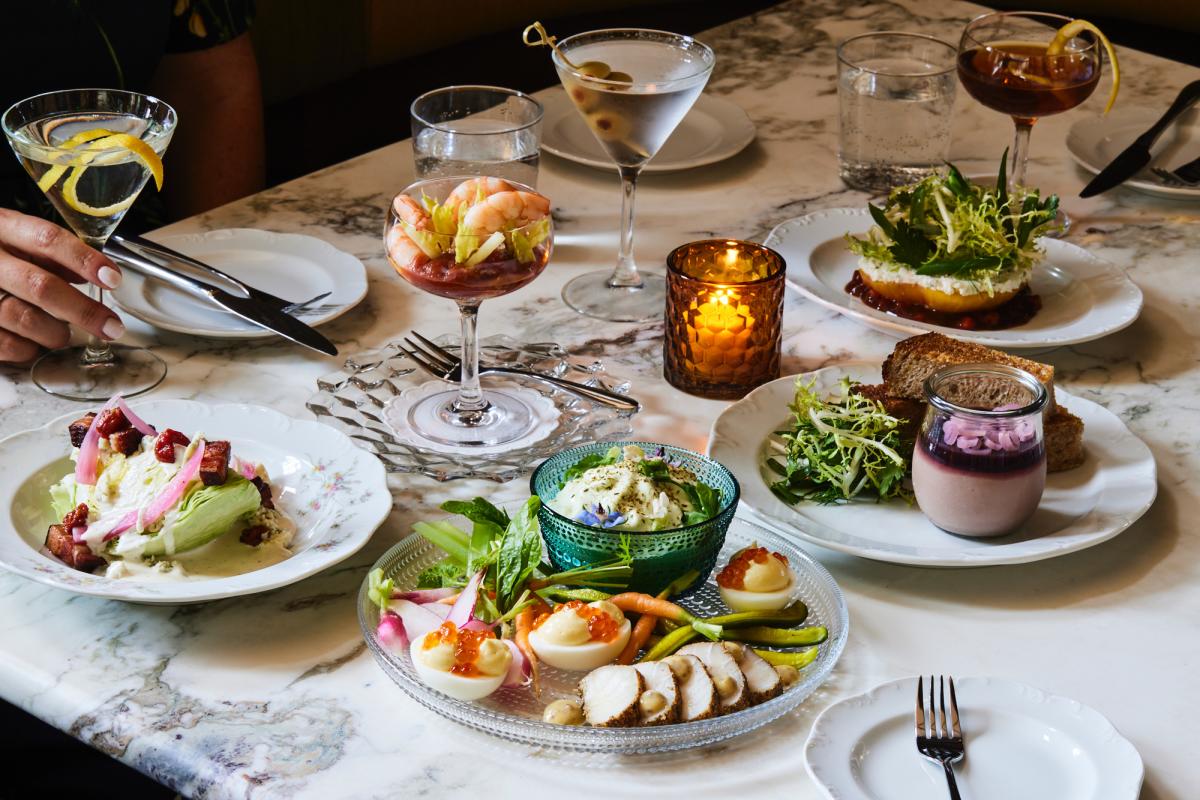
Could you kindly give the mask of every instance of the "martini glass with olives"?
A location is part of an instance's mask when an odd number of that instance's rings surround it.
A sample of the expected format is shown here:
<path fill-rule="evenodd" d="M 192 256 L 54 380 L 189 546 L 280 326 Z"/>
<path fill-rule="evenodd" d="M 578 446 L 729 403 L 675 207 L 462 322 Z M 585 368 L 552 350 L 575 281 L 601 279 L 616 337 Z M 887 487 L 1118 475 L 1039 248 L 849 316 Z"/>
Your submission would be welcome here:
<path fill-rule="evenodd" d="M 711 48 L 687 36 L 660 31 L 640 29 L 606 29 L 578 34 L 558 42 L 537 22 L 525 30 L 525 43 L 531 46 L 544 45 L 552 47 L 554 64 L 569 97 L 617 168 L 623 188 L 619 251 L 615 270 L 591 272 L 575 278 L 564 287 L 563 299 L 570 307 L 587 316 L 617 322 L 639 322 L 662 318 L 665 302 L 665 275 L 639 271 L 633 256 L 634 204 L 636 184 L 642 168 L 651 160 L 690 109 L 706 83 L 716 60 Z"/>

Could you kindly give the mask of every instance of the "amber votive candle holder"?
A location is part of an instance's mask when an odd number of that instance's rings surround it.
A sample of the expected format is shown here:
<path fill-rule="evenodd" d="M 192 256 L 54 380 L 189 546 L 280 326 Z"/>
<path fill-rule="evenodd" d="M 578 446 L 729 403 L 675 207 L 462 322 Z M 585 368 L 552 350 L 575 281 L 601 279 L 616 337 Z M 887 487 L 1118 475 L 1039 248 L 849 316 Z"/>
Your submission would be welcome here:
<path fill-rule="evenodd" d="M 754 242 L 721 239 L 691 242 L 674 249 L 667 258 L 668 271 L 664 347 L 664 375 L 671 384 L 688 393 L 714 399 L 739 399 L 753 388 L 779 377 L 785 270 L 785 261 L 779 253 Z"/>

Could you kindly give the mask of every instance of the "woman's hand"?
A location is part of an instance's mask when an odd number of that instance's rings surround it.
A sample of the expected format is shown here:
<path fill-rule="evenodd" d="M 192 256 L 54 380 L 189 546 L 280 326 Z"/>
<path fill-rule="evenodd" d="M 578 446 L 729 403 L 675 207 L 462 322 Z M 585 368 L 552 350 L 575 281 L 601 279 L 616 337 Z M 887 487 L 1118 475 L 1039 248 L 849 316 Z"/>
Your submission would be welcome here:
<path fill-rule="evenodd" d="M 104 305 L 91 299 L 70 284 L 88 282 L 104 289 L 114 289 L 121 283 L 121 273 L 110 259 L 82 242 L 68 230 L 47 221 L 7 209 L 0 209 L 0 362 L 26 363 L 37 355 L 39 346 L 52 349 L 67 346 L 70 336 L 69 325 L 74 325 L 91 334 L 109 340 L 121 337 L 126 329 L 119 318 Z"/>

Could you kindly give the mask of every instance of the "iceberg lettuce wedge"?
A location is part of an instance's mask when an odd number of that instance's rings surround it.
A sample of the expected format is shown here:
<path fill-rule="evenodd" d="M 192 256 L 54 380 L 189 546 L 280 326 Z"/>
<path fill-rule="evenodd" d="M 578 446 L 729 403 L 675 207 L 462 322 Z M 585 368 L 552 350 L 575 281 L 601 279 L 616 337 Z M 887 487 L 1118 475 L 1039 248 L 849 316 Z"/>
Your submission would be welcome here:
<path fill-rule="evenodd" d="M 166 527 L 148 540 L 141 552 L 146 556 L 167 556 L 197 548 L 232 530 L 235 525 L 261 507 L 261 496 L 257 487 L 239 475 L 231 475 L 223 486 L 198 486 L 184 497 L 168 533 Z M 173 553 L 168 553 L 168 546 L 173 540 Z"/>

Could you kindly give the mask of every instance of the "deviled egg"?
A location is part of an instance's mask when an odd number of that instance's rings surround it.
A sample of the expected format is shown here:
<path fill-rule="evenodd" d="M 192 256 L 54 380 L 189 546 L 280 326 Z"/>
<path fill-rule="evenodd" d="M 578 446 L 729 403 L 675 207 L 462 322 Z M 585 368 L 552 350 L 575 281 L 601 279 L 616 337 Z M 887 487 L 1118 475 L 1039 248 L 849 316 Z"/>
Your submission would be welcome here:
<path fill-rule="evenodd" d="M 795 576 L 790 567 L 786 557 L 761 547 L 751 546 L 736 553 L 716 577 L 720 596 L 733 611 L 769 611 L 782 609 L 791 602 L 795 586 Z"/>
<path fill-rule="evenodd" d="M 620 654 L 630 638 L 631 626 L 620 609 L 610 602 L 603 600 L 586 604 L 577 600 L 558 605 L 553 612 L 538 616 L 529 635 L 529 643 L 538 659 L 553 667 L 571 671 L 583 671 L 592 670 L 613 660 Z"/>
<path fill-rule="evenodd" d="M 456 699 L 465 700 L 478 700 L 491 694 L 503 684 L 512 662 L 512 654 L 508 646 L 497 639 L 491 631 L 460 630 L 453 622 L 447 621 L 437 628 L 415 639 L 411 646 L 411 656 L 418 676 L 430 687 Z"/>

